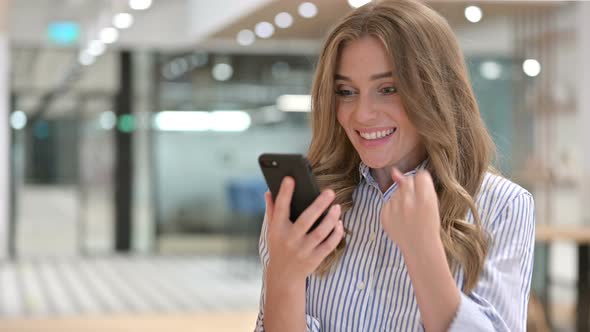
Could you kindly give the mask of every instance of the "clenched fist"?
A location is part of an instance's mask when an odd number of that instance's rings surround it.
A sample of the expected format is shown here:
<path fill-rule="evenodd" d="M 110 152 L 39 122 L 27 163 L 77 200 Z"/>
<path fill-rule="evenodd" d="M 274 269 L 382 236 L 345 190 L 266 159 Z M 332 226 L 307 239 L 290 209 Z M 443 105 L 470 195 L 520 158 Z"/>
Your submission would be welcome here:
<path fill-rule="evenodd" d="M 439 233 L 440 229 L 440 220 L 437 196 L 432 179 L 428 171 L 422 170 L 417 172 L 415 176 L 405 176 L 398 170 L 393 167 L 391 176 L 398 186 L 397 190 L 393 194 L 389 201 L 384 204 L 381 214 L 381 223 L 388 236 L 404 253 L 410 250 L 418 249 L 423 246 L 431 244 L 434 241 L 440 241 Z"/>

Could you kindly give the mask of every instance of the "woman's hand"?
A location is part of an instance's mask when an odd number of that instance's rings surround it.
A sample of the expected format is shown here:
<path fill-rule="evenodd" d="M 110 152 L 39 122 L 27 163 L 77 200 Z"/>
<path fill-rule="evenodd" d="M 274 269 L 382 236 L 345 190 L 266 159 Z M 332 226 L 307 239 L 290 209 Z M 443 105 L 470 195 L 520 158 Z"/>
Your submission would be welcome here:
<path fill-rule="evenodd" d="M 295 184 L 294 180 L 289 177 L 284 177 L 278 194 L 274 204 L 269 192 L 265 193 L 267 220 L 267 237 L 269 244 L 269 256 L 268 277 L 277 280 L 284 282 L 291 280 L 301 281 L 314 272 L 323 260 L 336 248 L 344 233 L 342 222 L 340 219 L 341 211 L 340 205 L 335 205 L 330 208 L 328 214 L 314 230 L 308 234 L 307 232 L 321 215 L 330 205 L 336 197 L 332 190 L 326 190 L 302 213 L 294 223 L 289 220 L 290 212 L 290 205 Z"/>
<path fill-rule="evenodd" d="M 455 316 L 461 301 L 461 293 L 456 285 L 448 265 L 443 245 L 440 236 L 440 219 L 438 207 L 438 200 L 431 176 L 427 171 L 420 171 L 413 177 L 406 177 L 395 168 L 392 172 L 392 178 L 398 185 L 398 189 L 382 209 L 381 222 L 387 234 L 400 248 L 411 280 L 425 331 L 447 331 Z M 431 280 L 438 280 L 434 284 Z"/>
<path fill-rule="evenodd" d="M 440 220 L 437 195 L 430 174 L 424 170 L 418 171 L 415 177 L 405 176 L 398 170 L 394 168 L 392 172 L 392 178 L 398 185 L 397 191 L 393 194 L 390 200 L 383 206 L 381 214 L 381 222 L 390 239 L 402 250 L 402 254 L 415 249 L 419 250 L 435 241 L 440 241 Z"/>

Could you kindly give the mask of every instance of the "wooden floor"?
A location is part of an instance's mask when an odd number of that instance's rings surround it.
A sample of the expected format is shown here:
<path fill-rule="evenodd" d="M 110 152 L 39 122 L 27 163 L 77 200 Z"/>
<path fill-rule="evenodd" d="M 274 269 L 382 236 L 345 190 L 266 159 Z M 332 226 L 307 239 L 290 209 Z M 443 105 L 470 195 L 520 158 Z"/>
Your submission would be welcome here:
<path fill-rule="evenodd" d="M 113 316 L 102 316 L 78 318 L 40 319 L 6 319 L 0 320 L 0 331 L 21 332 L 146 332 L 188 332 L 211 331 L 215 332 L 244 331 L 254 331 L 257 311 L 240 311 L 239 312 L 206 314 L 131 315 Z"/>

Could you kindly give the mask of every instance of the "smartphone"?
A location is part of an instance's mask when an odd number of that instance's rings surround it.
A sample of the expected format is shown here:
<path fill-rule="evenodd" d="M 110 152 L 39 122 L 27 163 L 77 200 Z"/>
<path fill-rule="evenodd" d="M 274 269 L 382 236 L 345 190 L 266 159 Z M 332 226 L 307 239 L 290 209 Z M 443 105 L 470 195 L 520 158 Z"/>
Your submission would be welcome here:
<path fill-rule="evenodd" d="M 276 154 L 266 153 L 259 156 L 258 162 L 274 201 L 278 194 L 281 183 L 284 177 L 289 176 L 295 180 L 295 187 L 290 207 L 290 221 L 295 222 L 299 216 L 320 194 L 319 187 L 316 181 L 309 163 L 305 156 L 298 154 Z M 327 209 L 313 225 L 308 232 L 316 228 L 327 213 Z"/>

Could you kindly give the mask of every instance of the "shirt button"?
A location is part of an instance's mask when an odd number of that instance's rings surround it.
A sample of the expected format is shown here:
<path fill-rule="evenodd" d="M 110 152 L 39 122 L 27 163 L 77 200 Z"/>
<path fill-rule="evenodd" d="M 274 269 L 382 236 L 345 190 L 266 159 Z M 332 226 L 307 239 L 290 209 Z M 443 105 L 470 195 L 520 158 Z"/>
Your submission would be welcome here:
<path fill-rule="evenodd" d="M 376 240 L 376 233 L 374 232 L 372 232 L 369 237 L 369 239 L 372 243 L 373 242 Z"/>
<path fill-rule="evenodd" d="M 362 281 L 360 281 L 359 283 L 358 281 L 357 288 L 360 290 L 364 290 L 365 288 L 365 283 Z"/>

